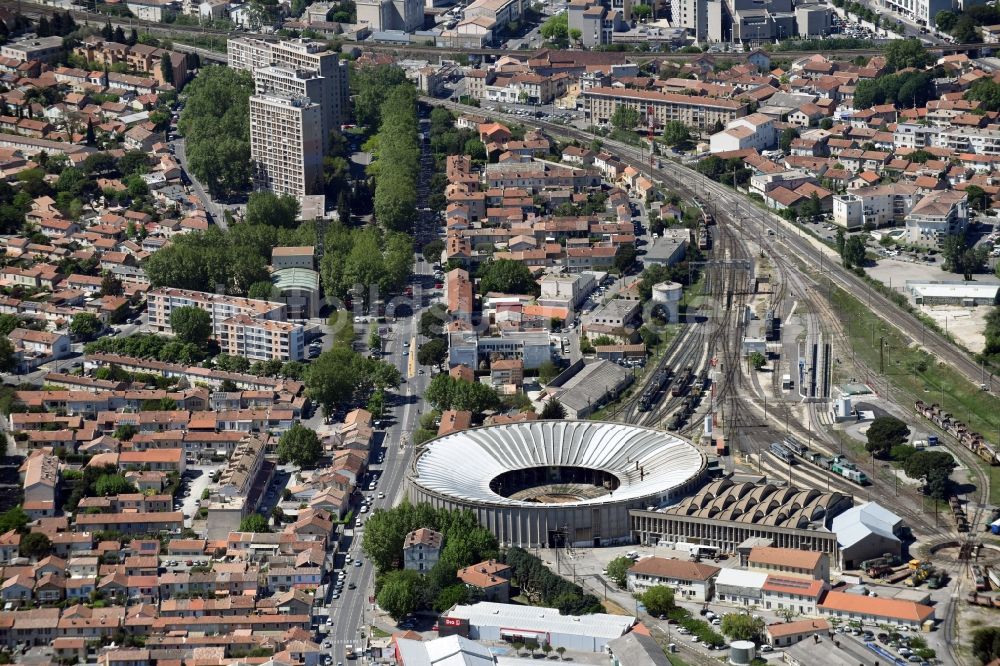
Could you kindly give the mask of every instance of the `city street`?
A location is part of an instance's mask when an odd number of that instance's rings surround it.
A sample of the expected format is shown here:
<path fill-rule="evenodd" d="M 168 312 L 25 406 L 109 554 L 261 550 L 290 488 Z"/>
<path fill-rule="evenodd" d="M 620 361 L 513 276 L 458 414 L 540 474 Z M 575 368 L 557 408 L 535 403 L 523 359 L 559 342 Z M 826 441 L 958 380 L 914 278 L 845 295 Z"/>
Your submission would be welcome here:
<path fill-rule="evenodd" d="M 418 190 L 418 209 L 415 219 L 415 235 L 418 240 L 415 250 L 412 282 L 413 298 L 400 297 L 388 302 L 386 316 L 393 332 L 383 340 L 383 359 L 399 368 L 402 378 L 401 388 L 391 398 L 381 422 L 385 428 L 380 447 L 370 451 L 369 479 L 358 488 L 372 497 L 371 511 L 396 505 L 405 498 L 406 478 L 413 457 L 413 444 L 409 434 L 417 430 L 420 416 L 428 409 L 422 398 L 432 375 L 417 372 L 415 359 L 419 346 L 418 324 L 420 316 L 432 300 L 433 268 L 418 251 L 421 241 L 435 236 L 436 217 L 426 208 L 429 181 L 434 167 L 425 141 Z M 328 651 L 334 664 L 346 659 L 347 645 L 359 652 L 363 650 L 374 622 L 374 567 L 364 555 L 361 545 L 364 530 L 362 526 L 356 529 L 345 529 L 336 563 L 345 571 L 344 586 L 339 599 L 328 598 L 328 613 L 333 620 Z M 368 490 L 371 479 L 377 480 L 375 490 Z M 350 566 L 345 563 L 347 553 L 353 558 Z M 364 520 L 369 514 L 355 514 Z M 378 499 L 379 493 L 384 493 L 384 498 Z M 377 462 L 383 454 L 383 463 Z"/>
<path fill-rule="evenodd" d="M 194 175 L 186 159 L 184 138 L 176 134 L 174 140 L 170 142 L 174 149 L 174 154 L 184 171 L 189 177 L 191 182 L 190 187 L 197 196 L 207 212 L 211 221 L 215 223 L 224 231 L 228 228 L 222 211 L 223 207 L 213 202 L 211 197 Z"/>

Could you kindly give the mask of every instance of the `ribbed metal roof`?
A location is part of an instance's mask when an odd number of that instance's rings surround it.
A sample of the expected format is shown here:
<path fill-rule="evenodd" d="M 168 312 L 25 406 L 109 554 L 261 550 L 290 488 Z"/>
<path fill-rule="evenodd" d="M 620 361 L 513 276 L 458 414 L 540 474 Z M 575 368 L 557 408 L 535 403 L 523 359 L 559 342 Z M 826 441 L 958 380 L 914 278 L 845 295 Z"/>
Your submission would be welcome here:
<path fill-rule="evenodd" d="M 515 506 L 540 507 L 538 503 L 520 501 L 501 496 L 491 490 L 488 483 L 506 471 L 536 467 L 572 466 L 600 470 L 613 474 L 620 480 L 620 486 L 611 494 L 569 503 L 561 503 L 556 506 L 600 504 L 653 495 L 684 483 L 699 473 L 705 463 L 703 455 L 691 443 L 664 432 L 624 424 L 587 421 L 535 421 L 478 428 L 447 435 L 432 441 L 417 461 L 415 483 L 431 491 L 463 500 Z"/>

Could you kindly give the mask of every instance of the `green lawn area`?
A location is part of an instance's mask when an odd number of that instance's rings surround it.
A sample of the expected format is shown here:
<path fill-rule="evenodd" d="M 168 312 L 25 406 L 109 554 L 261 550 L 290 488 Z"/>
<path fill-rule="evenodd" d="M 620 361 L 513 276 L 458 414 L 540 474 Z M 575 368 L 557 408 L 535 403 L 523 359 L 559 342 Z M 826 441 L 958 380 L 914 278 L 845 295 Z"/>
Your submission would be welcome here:
<path fill-rule="evenodd" d="M 386 638 L 391 636 L 391 633 L 383 630 L 378 627 L 373 626 L 371 629 L 371 634 L 373 638 Z"/>
<path fill-rule="evenodd" d="M 880 363 L 879 344 L 886 343 L 885 365 L 888 379 L 893 389 L 893 397 L 912 410 L 912 403 L 917 399 L 938 404 L 995 444 L 1000 440 L 1000 399 L 966 380 L 950 367 L 937 361 L 935 357 L 919 348 L 919 340 L 913 341 L 872 313 L 863 302 L 837 287 L 831 293 L 831 300 L 842 321 L 847 323 L 846 331 L 850 340 L 850 346 L 861 363 L 877 370 Z M 990 502 L 1000 504 L 1000 468 L 988 466 L 984 463 L 980 466 L 986 470 L 990 479 Z M 850 357 L 844 358 L 836 379 L 843 381 L 851 376 Z M 912 422 L 923 428 L 931 426 L 930 422 L 914 415 Z"/>

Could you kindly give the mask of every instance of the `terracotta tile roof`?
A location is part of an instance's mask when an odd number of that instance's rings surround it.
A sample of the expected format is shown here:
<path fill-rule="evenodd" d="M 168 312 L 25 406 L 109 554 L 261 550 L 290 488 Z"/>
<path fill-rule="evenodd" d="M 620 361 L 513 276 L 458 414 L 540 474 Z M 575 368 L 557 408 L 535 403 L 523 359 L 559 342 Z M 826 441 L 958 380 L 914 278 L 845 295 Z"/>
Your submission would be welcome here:
<path fill-rule="evenodd" d="M 817 619 L 819 620 L 803 620 L 792 622 L 773 624 L 767 626 L 767 632 L 773 639 L 776 638 L 790 636 L 810 632 L 816 632 L 829 631 L 830 627 L 829 623 L 825 620 Z"/>
<path fill-rule="evenodd" d="M 851 613 L 864 614 L 916 622 L 922 622 L 934 616 L 934 611 L 932 607 L 910 601 L 873 597 L 834 591 L 829 591 L 819 607 L 828 611 L 841 611 Z"/>
<path fill-rule="evenodd" d="M 718 574 L 720 568 L 709 565 L 693 562 L 655 557 L 647 557 L 640 560 L 629 569 L 629 573 L 633 573 L 659 577 L 683 580 L 694 580 L 705 581 Z"/>

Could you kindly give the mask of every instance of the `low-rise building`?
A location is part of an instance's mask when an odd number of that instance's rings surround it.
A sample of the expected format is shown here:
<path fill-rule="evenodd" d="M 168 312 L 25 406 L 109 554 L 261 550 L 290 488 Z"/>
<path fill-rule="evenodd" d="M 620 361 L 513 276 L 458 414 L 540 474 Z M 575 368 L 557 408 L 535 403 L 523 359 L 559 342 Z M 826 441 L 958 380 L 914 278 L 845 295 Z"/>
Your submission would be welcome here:
<path fill-rule="evenodd" d="M 807 619 L 795 621 L 768 625 L 764 631 L 769 643 L 774 648 L 791 646 L 808 638 L 817 636 L 821 637 L 827 635 L 831 629 L 829 622 L 823 619 Z"/>
<path fill-rule="evenodd" d="M 484 602 L 471 605 L 459 605 L 450 610 L 442 622 L 442 626 L 467 628 L 469 638 L 481 641 L 494 641 L 533 640 L 539 643 L 583 652 L 603 652 L 608 642 L 626 634 L 635 623 L 635 617 L 600 613 L 580 616 L 562 615 L 558 609 Z"/>
<path fill-rule="evenodd" d="M 965 234 L 968 221 L 968 202 L 966 193 L 948 190 L 941 190 L 928 193 L 917 203 L 906 217 L 906 241 L 914 245 L 937 248 L 941 247 L 946 238 Z"/>
<path fill-rule="evenodd" d="M 829 558 L 826 553 L 787 548 L 767 547 L 758 547 L 751 550 L 747 559 L 747 564 L 749 569 L 780 575 L 784 577 L 797 577 L 810 579 L 829 580 Z"/>
<path fill-rule="evenodd" d="M 511 568 L 493 560 L 489 560 L 458 570 L 456 575 L 466 586 L 477 591 L 483 600 L 501 603 L 508 603 L 510 594 L 510 586 Z"/>
<path fill-rule="evenodd" d="M 403 546 L 404 568 L 421 572 L 430 571 L 437 563 L 443 543 L 443 535 L 439 532 L 426 528 L 420 528 L 406 535 Z"/>
<path fill-rule="evenodd" d="M 755 113 L 731 121 L 722 132 L 714 133 L 710 139 L 710 151 L 714 153 L 754 149 L 760 152 L 773 148 L 777 143 L 776 118 L 760 113 Z"/>
<path fill-rule="evenodd" d="M 712 600 L 714 588 L 714 580 L 720 571 L 719 567 L 688 561 L 655 557 L 647 557 L 641 559 L 630 568 L 627 575 L 627 584 L 629 592 L 640 593 L 653 586 L 664 585 L 673 589 L 679 601 L 706 602 Z"/>
<path fill-rule="evenodd" d="M 7 58 L 12 58 L 22 62 L 34 61 L 49 62 L 56 59 L 62 54 L 64 47 L 63 38 L 59 36 L 50 36 L 46 37 L 36 37 L 23 39 L 5 44 L 0 49 L 0 56 Z"/>
<path fill-rule="evenodd" d="M 935 619 L 935 611 L 933 607 L 911 601 L 878 597 L 835 591 L 829 591 L 819 605 L 819 611 L 822 615 L 847 621 L 854 620 L 876 625 L 888 623 L 904 625 L 912 629 L 922 629 L 927 622 L 933 623 Z"/>

